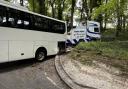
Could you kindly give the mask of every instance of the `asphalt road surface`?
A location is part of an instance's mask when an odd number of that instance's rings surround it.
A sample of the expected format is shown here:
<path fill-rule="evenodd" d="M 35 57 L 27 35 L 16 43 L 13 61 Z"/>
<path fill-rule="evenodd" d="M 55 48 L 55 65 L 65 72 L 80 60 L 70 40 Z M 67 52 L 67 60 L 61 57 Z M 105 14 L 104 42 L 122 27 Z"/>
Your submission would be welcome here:
<path fill-rule="evenodd" d="M 52 56 L 50 57 L 48 57 L 45 61 L 38 63 L 40 62 L 37 62 L 33 61 L 33 59 L 17 61 L 16 62 L 2 63 L 0 65 L 0 89 L 71 89 L 62 81 L 61 80 L 58 75 L 55 69 L 54 62 L 54 58 L 56 57 Z"/>

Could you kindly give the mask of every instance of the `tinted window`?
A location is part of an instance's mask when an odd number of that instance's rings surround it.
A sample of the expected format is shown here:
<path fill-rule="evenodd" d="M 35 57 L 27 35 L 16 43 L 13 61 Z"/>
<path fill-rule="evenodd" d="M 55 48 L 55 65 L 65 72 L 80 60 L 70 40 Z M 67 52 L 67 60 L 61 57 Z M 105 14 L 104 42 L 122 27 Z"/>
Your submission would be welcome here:
<path fill-rule="evenodd" d="M 14 9 L 2 6 L 0 6 L 0 26 L 10 27 L 17 28 L 32 30 L 40 31 L 51 32 L 55 33 L 59 33 L 63 34 L 65 31 L 65 23 L 64 23 L 57 21 L 47 18 L 35 15 L 32 15 L 32 14 L 21 11 Z"/>
<path fill-rule="evenodd" d="M 51 31 L 48 29 L 50 28 L 49 25 L 49 20 L 47 18 L 43 18 L 41 19 L 42 27 L 43 31 L 49 31 L 47 32 Z"/>
<path fill-rule="evenodd" d="M 57 33 L 61 33 L 62 35 L 65 31 L 65 24 L 60 22 L 55 21 L 53 22 L 52 23 L 52 32 Z"/>
<path fill-rule="evenodd" d="M 99 32 L 99 28 L 94 28 L 94 32 Z"/>
<path fill-rule="evenodd" d="M 8 26 L 6 24 L 7 20 L 6 15 L 6 8 L 2 6 L 0 6 L 0 26 Z"/>
<path fill-rule="evenodd" d="M 7 26 L 12 27 L 17 27 L 17 23 L 16 25 L 17 21 L 17 20 L 16 16 L 17 12 L 15 9 L 7 8 L 6 19 L 7 17 Z"/>

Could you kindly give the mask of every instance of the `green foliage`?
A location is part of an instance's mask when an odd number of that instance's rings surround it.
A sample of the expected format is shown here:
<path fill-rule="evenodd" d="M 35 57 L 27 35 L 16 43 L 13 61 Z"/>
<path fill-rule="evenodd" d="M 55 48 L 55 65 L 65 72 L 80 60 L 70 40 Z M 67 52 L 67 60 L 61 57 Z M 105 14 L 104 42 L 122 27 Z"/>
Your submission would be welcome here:
<path fill-rule="evenodd" d="M 128 11 L 127 8 L 128 0 L 108 0 L 106 1 L 102 0 L 102 4 L 98 7 L 93 8 L 92 16 L 91 18 L 95 20 L 100 19 L 99 17 L 99 15 L 102 19 L 103 17 L 102 22 L 104 22 L 106 25 L 108 20 L 110 23 L 115 23 L 116 25 L 116 37 L 118 37 L 120 35 L 121 31 L 121 30 L 125 30 L 126 28 L 126 24 L 127 26 L 126 22 L 127 22 L 126 20 L 128 16 L 128 13 L 125 13 Z M 106 30 L 106 27 L 105 28 Z"/>
<path fill-rule="evenodd" d="M 28 0 L 29 4 L 29 10 L 31 10 L 31 11 L 39 13 L 39 4 L 38 0 Z"/>
<path fill-rule="evenodd" d="M 103 14 L 107 13 L 109 15 L 113 15 L 111 14 L 115 12 L 117 3 L 116 0 L 108 0 L 110 1 L 106 4 L 107 3 L 102 3 L 104 4 L 100 5 L 100 7 L 98 7 L 94 8 L 93 12 L 92 13 L 92 19 L 94 19 L 98 17 L 100 15 L 98 14 Z"/>
<path fill-rule="evenodd" d="M 76 47 L 77 50 L 91 51 L 95 51 L 99 53 L 101 53 L 101 55 L 110 57 L 120 59 L 127 59 L 128 61 L 128 44 L 127 46 L 128 42 L 120 42 L 116 41 L 114 42 L 95 42 L 85 43 L 81 43 L 77 46 Z"/>
<path fill-rule="evenodd" d="M 128 44 L 127 46 L 128 42 L 128 41 L 122 42 L 115 41 L 113 42 L 95 42 L 85 43 L 81 43 L 73 49 L 69 55 L 69 57 L 75 60 L 79 61 L 83 64 L 90 66 L 96 66 L 98 62 L 99 63 L 102 63 L 106 65 L 111 67 L 111 66 L 119 69 L 120 71 L 119 75 L 123 75 L 124 77 L 128 77 Z"/>
<path fill-rule="evenodd" d="M 120 32 L 120 34 L 116 39 L 121 41 L 125 41 L 128 40 L 128 31 L 123 30 L 125 31 Z"/>
<path fill-rule="evenodd" d="M 104 41 L 112 41 L 116 40 L 123 41 L 127 41 L 128 39 L 128 31 L 127 30 L 123 30 L 121 31 L 119 36 L 117 38 L 115 34 L 116 34 L 116 29 L 107 29 L 102 33 L 102 37 L 101 40 Z"/>

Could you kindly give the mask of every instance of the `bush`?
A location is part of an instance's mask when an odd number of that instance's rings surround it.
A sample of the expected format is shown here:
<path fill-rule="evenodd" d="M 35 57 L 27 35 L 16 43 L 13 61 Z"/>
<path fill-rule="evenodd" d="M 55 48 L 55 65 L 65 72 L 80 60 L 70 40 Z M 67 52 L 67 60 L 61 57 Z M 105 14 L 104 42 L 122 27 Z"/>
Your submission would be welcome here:
<path fill-rule="evenodd" d="M 76 46 L 77 51 L 78 50 L 91 51 L 96 51 L 96 53 L 101 53 L 101 55 L 108 56 L 108 57 L 112 57 L 122 59 L 128 59 L 128 44 L 127 46 L 128 42 L 121 42 L 115 41 L 113 42 L 97 42 L 83 43 L 85 42 L 78 44 L 80 45 Z"/>

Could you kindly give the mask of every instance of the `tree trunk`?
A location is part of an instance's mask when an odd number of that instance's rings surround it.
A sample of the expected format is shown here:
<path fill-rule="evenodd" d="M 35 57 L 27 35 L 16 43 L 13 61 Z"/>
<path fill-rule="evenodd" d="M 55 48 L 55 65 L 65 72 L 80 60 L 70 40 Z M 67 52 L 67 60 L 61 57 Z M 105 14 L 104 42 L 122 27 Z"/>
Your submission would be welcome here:
<path fill-rule="evenodd" d="M 87 0 L 83 0 L 83 12 L 85 12 L 83 18 L 86 23 L 87 26 L 87 20 L 89 20 L 88 8 L 87 4 Z M 86 16 L 85 14 L 86 12 Z"/>
<path fill-rule="evenodd" d="M 52 9 L 52 17 L 55 18 L 55 5 L 54 7 L 55 3 L 56 0 L 50 0 L 50 4 Z"/>
<path fill-rule="evenodd" d="M 107 14 L 105 14 L 104 21 L 104 32 L 106 30 L 107 20 Z"/>
<path fill-rule="evenodd" d="M 45 2 L 45 0 L 43 0 L 42 3 L 42 14 L 45 15 L 46 13 Z"/>
<path fill-rule="evenodd" d="M 120 36 L 119 35 L 120 30 L 121 32 L 121 23 L 120 25 L 121 21 L 119 16 L 118 15 L 117 22 L 117 26 L 116 33 L 116 37 Z"/>
<path fill-rule="evenodd" d="M 116 33 L 116 37 L 118 37 L 120 32 L 122 28 L 121 27 L 121 13 L 120 4 L 121 4 L 120 0 L 117 0 L 117 9 L 116 7 L 117 11 L 116 9 L 117 17 L 117 24 Z"/>
<path fill-rule="evenodd" d="M 45 0 L 39 0 L 39 13 L 45 15 Z"/>
<path fill-rule="evenodd" d="M 106 30 L 107 20 L 107 13 L 105 13 L 104 20 L 104 32 Z M 107 5 L 108 0 L 106 0 L 105 2 Z"/>
<path fill-rule="evenodd" d="M 51 5 L 52 9 L 52 17 L 55 18 L 55 15 L 54 4 Z"/>
<path fill-rule="evenodd" d="M 124 15 L 123 18 L 123 30 L 127 29 L 126 28 L 126 24 L 124 23 L 126 23 L 126 19 Z"/>
<path fill-rule="evenodd" d="M 33 10 L 34 13 L 35 11 L 35 1 L 33 0 L 32 2 L 33 6 L 32 4 Z"/>
<path fill-rule="evenodd" d="M 72 0 L 72 4 L 71 13 L 71 30 L 73 27 L 73 22 L 74 10 L 75 4 L 75 0 Z"/>
<path fill-rule="evenodd" d="M 103 31 L 103 23 L 102 25 L 103 21 L 103 17 L 102 14 L 98 14 L 100 15 L 98 16 L 97 20 L 100 24 L 100 30 Z M 99 7 L 102 3 L 102 0 L 97 0 L 97 6 L 95 7 Z"/>
<path fill-rule="evenodd" d="M 58 19 L 61 20 L 63 19 L 63 13 L 65 0 L 58 0 Z"/>
<path fill-rule="evenodd" d="M 58 0 L 58 19 L 61 20 L 62 18 L 62 9 L 61 4 L 61 0 Z"/>

